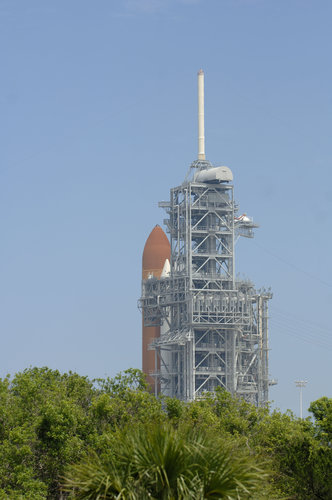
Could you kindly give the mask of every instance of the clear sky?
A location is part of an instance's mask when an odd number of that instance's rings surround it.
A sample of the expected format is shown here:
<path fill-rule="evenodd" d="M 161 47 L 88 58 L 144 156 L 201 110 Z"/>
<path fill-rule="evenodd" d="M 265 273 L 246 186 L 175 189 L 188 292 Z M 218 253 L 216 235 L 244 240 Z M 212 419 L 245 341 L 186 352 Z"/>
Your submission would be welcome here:
<path fill-rule="evenodd" d="M 237 272 L 252 279 L 257 287 L 270 286 L 274 294 L 270 309 L 270 373 L 280 383 L 269 392 L 275 406 L 299 412 L 299 393 L 293 382 L 298 379 L 309 380 L 303 395 L 304 406 L 324 395 L 331 396 L 332 218 L 332 102 L 331 27 L 332 1 L 319 0 L 0 0 L 0 227 L 1 233 L 0 328 L 1 334 L 0 377 L 33 366 L 47 366 L 94 377 L 112 376 L 129 367 L 141 367 L 141 321 L 136 302 L 140 295 L 141 257 L 144 243 L 151 229 L 166 218 L 157 201 L 169 199 L 169 189 L 182 182 L 191 162 L 197 158 L 196 75 L 199 68 L 205 69 L 207 158 L 216 165 L 225 164 L 233 170 L 236 199 L 241 209 L 260 224 L 254 240 L 240 239 L 237 245 Z"/>

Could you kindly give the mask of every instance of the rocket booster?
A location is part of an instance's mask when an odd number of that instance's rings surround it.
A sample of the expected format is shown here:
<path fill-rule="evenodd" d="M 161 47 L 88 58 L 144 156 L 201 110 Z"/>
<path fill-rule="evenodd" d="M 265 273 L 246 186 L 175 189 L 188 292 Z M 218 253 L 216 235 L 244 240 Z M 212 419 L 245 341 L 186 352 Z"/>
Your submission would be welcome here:
<path fill-rule="evenodd" d="M 153 277 L 159 279 L 169 275 L 170 267 L 170 258 L 171 250 L 169 241 L 166 235 L 160 226 L 156 225 L 146 241 L 143 252 L 142 265 L 142 280 L 146 280 Z M 155 351 L 147 349 L 149 345 L 156 338 L 160 337 L 160 326 L 144 326 L 144 315 L 143 313 L 142 328 L 142 369 L 146 376 L 147 381 L 150 386 L 152 392 L 157 393 L 158 389 L 155 381 L 150 374 L 160 368 L 160 364 L 159 359 L 155 364 Z"/>

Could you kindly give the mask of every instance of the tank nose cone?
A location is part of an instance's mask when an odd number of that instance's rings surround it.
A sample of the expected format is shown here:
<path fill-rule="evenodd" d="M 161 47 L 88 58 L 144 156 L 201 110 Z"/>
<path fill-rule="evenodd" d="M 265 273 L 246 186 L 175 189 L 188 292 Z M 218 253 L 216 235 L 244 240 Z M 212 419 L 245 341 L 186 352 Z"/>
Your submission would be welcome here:
<path fill-rule="evenodd" d="M 165 233 L 159 225 L 156 225 L 151 232 L 145 244 L 142 261 L 142 276 L 143 280 L 148 278 L 150 274 L 159 279 L 161 275 L 164 265 L 166 259 L 170 260 L 170 256 L 171 250 L 169 241 Z"/>

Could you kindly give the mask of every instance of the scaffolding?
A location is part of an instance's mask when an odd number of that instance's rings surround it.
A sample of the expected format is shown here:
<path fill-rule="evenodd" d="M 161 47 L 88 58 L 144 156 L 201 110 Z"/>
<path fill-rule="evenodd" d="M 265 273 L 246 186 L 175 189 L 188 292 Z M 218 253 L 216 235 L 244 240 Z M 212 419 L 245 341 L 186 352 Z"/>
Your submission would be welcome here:
<path fill-rule="evenodd" d="M 161 325 L 161 335 L 150 346 L 156 353 L 155 371 L 151 374 L 155 379 L 156 392 L 160 390 L 162 394 L 187 401 L 197 399 L 220 387 L 259 406 L 266 404 L 268 397 L 269 380 L 268 371 L 268 302 L 272 295 L 270 291 L 264 290 L 256 291 L 251 281 L 240 281 L 235 278 L 234 246 L 238 236 L 253 237 L 253 229 L 257 227 L 249 217 L 237 217 L 237 206 L 234 201 L 233 186 L 230 181 L 200 182 L 197 173 L 213 168 L 208 161 L 197 161 L 192 164 L 190 171 L 195 173 L 181 185 L 170 190 L 170 202 L 160 202 L 159 206 L 165 209 L 168 216 L 164 221 L 170 237 L 171 249 L 171 266 L 169 276 L 159 279 L 151 278 L 142 282 L 141 305 L 145 326 Z"/>

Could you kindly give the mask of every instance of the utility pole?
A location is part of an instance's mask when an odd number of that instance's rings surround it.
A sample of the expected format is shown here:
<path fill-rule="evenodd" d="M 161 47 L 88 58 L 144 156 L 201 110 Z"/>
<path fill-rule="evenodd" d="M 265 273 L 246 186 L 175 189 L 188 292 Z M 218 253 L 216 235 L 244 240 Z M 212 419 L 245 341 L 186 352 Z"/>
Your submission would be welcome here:
<path fill-rule="evenodd" d="M 302 392 L 304 387 L 306 386 L 307 382 L 308 381 L 302 380 L 297 380 L 299 381 L 295 381 L 296 387 L 299 387 L 300 389 L 300 419 L 304 418 L 303 417 L 302 406 L 303 408 L 302 399 Z"/>

